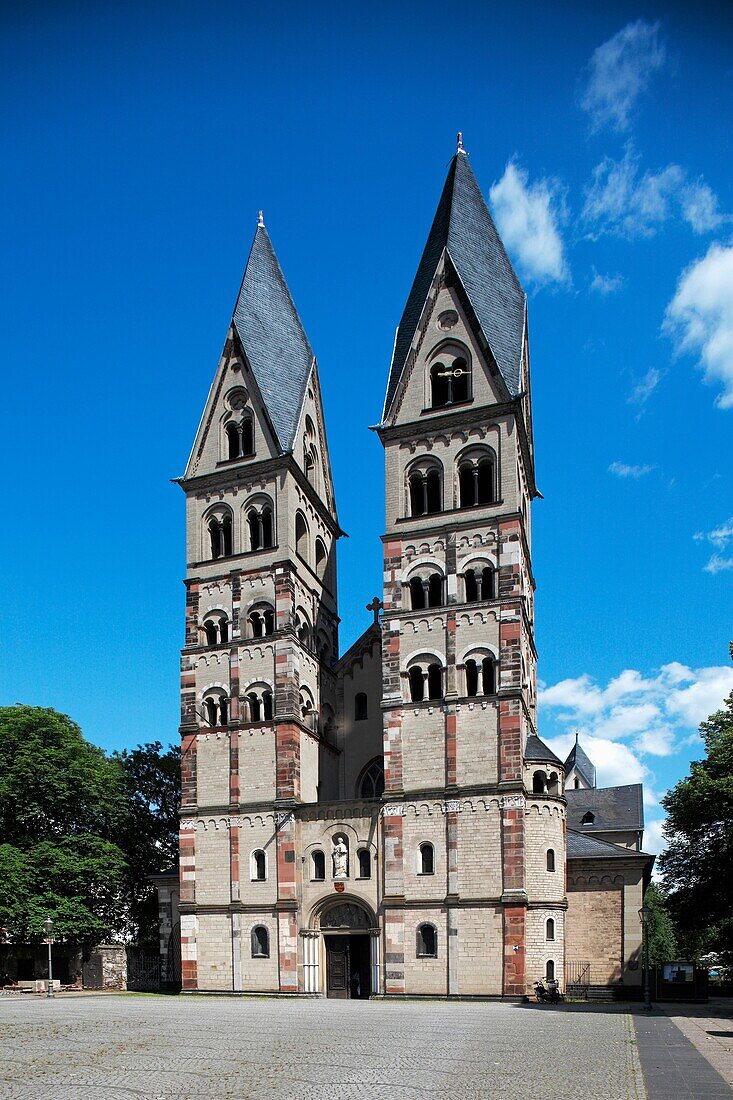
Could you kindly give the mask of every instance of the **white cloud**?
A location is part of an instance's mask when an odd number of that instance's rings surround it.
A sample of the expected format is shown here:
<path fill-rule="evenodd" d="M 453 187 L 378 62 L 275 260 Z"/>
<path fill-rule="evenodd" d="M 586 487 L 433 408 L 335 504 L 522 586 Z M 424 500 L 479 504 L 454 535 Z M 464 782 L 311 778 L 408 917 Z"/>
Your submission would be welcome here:
<path fill-rule="evenodd" d="M 641 19 L 627 25 L 595 50 L 589 62 L 587 83 L 581 99 L 581 107 L 590 115 L 592 127 L 595 132 L 605 126 L 621 131 L 628 129 L 632 110 L 640 94 L 647 88 L 653 73 L 661 68 L 665 60 L 665 49 L 659 38 L 659 23 L 650 24 Z"/>
<path fill-rule="evenodd" d="M 643 408 L 646 403 L 652 395 L 661 380 L 663 376 L 663 372 L 656 368 L 652 367 L 647 372 L 635 385 L 632 390 L 627 399 L 627 403 Z"/>
<path fill-rule="evenodd" d="M 710 558 L 703 568 L 703 571 L 716 575 L 717 573 L 733 569 L 733 558 L 725 558 L 715 552 Z"/>
<path fill-rule="evenodd" d="M 704 257 L 692 263 L 681 275 L 673 298 L 667 308 L 662 329 L 674 340 L 677 353 L 688 353 L 699 357 L 698 367 L 703 371 L 706 383 L 722 383 L 722 392 L 716 399 L 717 406 L 722 409 L 733 408 L 733 244 L 727 246 L 713 243 Z"/>
<path fill-rule="evenodd" d="M 590 284 L 590 290 L 603 296 L 607 296 L 621 290 L 624 284 L 624 280 L 623 276 L 619 274 L 613 275 L 605 275 L 598 272 L 593 266 L 593 278 Z"/>
<path fill-rule="evenodd" d="M 507 163 L 503 177 L 490 188 L 490 198 L 499 231 L 509 253 L 515 257 L 523 275 L 530 280 L 540 284 L 552 282 L 568 282 L 569 274 L 559 227 L 564 218 L 564 204 L 560 188 L 554 181 L 542 179 L 530 184 L 527 172 L 511 161 Z"/>
<path fill-rule="evenodd" d="M 608 466 L 608 471 L 621 478 L 628 478 L 639 479 L 654 470 L 654 465 L 644 464 L 646 465 L 632 465 L 623 463 L 619 461 L 614 461 Z"/>
<path fill-rule="evenodd" d="M 701 179 L 696 182 L 685 187 L 681 194 L 682 215 L 696 233 L 701 234 L 715 230 L 722 222 L 730 220 L 719 212 L 717 197 L 706 183 Z"/>
<path fill-rule="evenodd" d="M 729 218 L 718 212 L 717 197 L 702 179 L 689 183 L 685 169 L 674 163 L 660 169 L 642 171 L 640 157 L 629 142 L 621 161 L 607 156 L 594 168 L 590 184 L 586 189 L 581 217 L 588 228 L 591 240 L 607 234 L 633 239 L 652 237 L 664 222 L 675 216 L 681 216 L 696 233 L 707 233 Z"/>
<path fill-rule="evenodd" d="M 643 843 L 642 847 L 645 852 L 658 855 L 666 848 L 667 842 L 663 834 L 663 830 L 665 823 L 665 819 L 659 819 L 645 824 Z"/>
<path fill-rule="evenodd" d="M 602 687 L 588 674 L 541 688 L 539 700 L 542 713 L 550 711 L 558 724 L 567 730 L 548 742 L 563 759 L 573 744 L 575 730 L 579 731 L 583 746 L 597 768 L 599 785 L 647 781 L 654 779 L 643 758 L 670 756 L 688 742 L 688 734 L 712 713 L 722 707 L 724 700 L 733 689 L 733 666 L 714 666 L 692 669 L 678 662 L 670 662 L 660 668 L 655 676 L 645 677 L 638 670 L 626 669 Z"/>

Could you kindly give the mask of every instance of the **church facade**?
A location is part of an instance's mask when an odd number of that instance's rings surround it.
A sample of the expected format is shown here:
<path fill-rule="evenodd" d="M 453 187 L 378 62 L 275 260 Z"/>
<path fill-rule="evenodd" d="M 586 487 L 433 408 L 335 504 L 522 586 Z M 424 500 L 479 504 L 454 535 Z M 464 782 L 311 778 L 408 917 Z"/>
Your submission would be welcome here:
<path fill-rule="evenodd" d="M 640 930 L 632 919 L 652 863 L 641 851 L 640 797 L 600 796 L 592 766 L 578 745 L 564 764 L 538 737 L 531 505 L 536 492 L 526 300 L 461 146 L 453 159 L 396 337 L 379 431 L 385 454 L 384 592 L 368 606 L 374 620 L 349 650 L 339 657 L 336 552 L 339 529 L 317 364 L 264 225 L 260 219 L 224 346 L 184 476 L 187 540 L 186 629 L 181 668 L 182 802 L 179 876 L 158 881 L 167 935 L 179 935 L 183 990 L 335 996 L 523 996 L 538 978 L 592 975 L 597 983 L 639 981 Z"/>

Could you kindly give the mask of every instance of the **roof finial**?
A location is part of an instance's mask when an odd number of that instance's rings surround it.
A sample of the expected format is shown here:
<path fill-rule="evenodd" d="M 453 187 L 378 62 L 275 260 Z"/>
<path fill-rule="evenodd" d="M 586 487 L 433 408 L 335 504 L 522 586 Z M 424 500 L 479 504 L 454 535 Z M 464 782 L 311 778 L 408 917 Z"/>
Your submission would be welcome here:
<path fill-rule="evenodd" d="M 575 734 L 575 742 L 576 746 L 578 745 L 579 735 L 579 731 L 576 727 Z"/>
<path fill-rule="evenodd" d="M 462 132 L 458 132 L 457 137 L 457 146 L 456 153 L 466 155 L 463 145 L 463 139 Z"/>
<path fill-rule="evenodd" d="M 258 227 L 264 227 L 264 215 L 263 210 L 258 210 Z"/>

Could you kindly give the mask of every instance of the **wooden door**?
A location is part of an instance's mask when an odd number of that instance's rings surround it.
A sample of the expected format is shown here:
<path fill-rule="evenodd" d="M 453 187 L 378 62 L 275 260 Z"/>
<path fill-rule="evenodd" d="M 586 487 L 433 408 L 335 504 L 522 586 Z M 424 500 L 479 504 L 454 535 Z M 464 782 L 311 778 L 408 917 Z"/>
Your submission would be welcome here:
<path fill-rule="evenodd" d="M 348 936 L 327 936 L 326 941 L 327 971 L 327 997 L 348 999 L 350 995 L 349 988 L 350 971 L 349 962 L 349 943 Z"/>

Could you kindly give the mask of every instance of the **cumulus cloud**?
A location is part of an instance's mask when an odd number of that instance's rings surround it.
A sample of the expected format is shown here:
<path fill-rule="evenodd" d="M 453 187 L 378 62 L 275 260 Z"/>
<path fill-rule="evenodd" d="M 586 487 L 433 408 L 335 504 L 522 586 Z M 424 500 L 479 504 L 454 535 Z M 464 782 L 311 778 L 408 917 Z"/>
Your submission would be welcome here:
<path fill-rule="evenodd" d="M 733 666 L 712 666 L 694 669 L 677 662 L 670 662 L 660 668 L 654 676 L 646 677 L 638 670 L 626 669 L 603 685 L 587 674 L 541 687 L 539 700 L 542 713 L 549 712 L 565 731 L 547 742 L 564 759 L 573 743 L 575 730 L 579 732 L 584 747 L 596 766 L 600 785 L 649 781 L 654 778 L 644 759 L 670 756 L 686 743 L 690 731 L 723 705 L 723 701 L 733 689 Z"/>
<path fill-rule="evenodd" d="M 593 170 L 590 183 L 586 189 L 581 217 L 592 240 L 607 234 L 631 239 L 652 237 L 668 219 L 678 215 L 697 233 L 707 233 L 729 219 L 718 211 L 717 199 L 708 185 L 701 180 L 690 183 L 684 168 L 674 163 L 658 170 L 642 170 L 641 158 L 629 143 L 620 161 L 606 156 Z"/>
<path fill-rule="evenodd" d="M 641 411 L 651 396 L 661 380 L 663 376 L 663 372 L 656 368 L 650 368 L 646 373 L 633 387 L 627 399 L 627 403 L 637 406 Z"/>
<path fill-rule="evenodd" d="M 613 275 L 607 275 L 600 273 L 593 267 L 593 278 L 590 284 L 590 290 L 603 296 L 607 296 L 617 292 L 622 289 L 624 282 L 623 276 L 619 274 Z"/>
<path fill-rule="evenodd" d="M 499 232 L 508 250 L 516 259 L 523 276 L 538 284 L 568 282 L 569 274 L 559 227 L 565 217 L 563 195 L 557 183 L 545 178 L 530 183 L 528 173 L 511 160 L 507 164 L 502 178 L 490 188 L 490 198 Z"/>
<path fill-rule="evenodd" d="M 631 465 L 618 461 L 614 461 L 609 465 L 608 470 L 612 473 L 621 478 L 629 478 L 638 479 L 650 473 L 655 467 L 649 464 L 639 465 Z"/>
<path fill-rule="evenodd" d="M 715 404 L 722 409 L 733 408 L 733 245 L 713 243 L 704 257 L 693 262 L 681 275 L 674 295 L 666 310 L 663 329 L 672 339 L 678 354 L 686 353 L 696 356 L 706 382 L 723 386 Z"/>
<path fill-rule="evenodd" d="M 710 573 L 714 575 L 720 572 L 733 570 L 733 558 L 726 558 L 717 553 L 713 553 L 710 558 L 703 568 L 703 571 Z"/>
<path fill-rule="evenodd" d="M 666 848 L 667 841 L 663 833 L 665 822 L 664 818 L 645 823 L 643 843 L 643 850 L 648 853 L 658 855 Z"/>
<path fill-rule="evenodd" d="M 665 49 L 659 38 L 659 23 L 651 24 L 641 19 L 627 25 L 595 50 L 589 62 L 586 83 L 580 101 L 581 107 L 589 114 L 594 132 L 608 125 L 616 131 L 628 130 L 633 108 L 638 98 L 648 87 L 652 75 L 662 67 L 665 61 Z"/>
<path fill-rule="evenodd" d="M 706 541 L 712 544 L 716 549 L 708 561 L 703 567 L 704 571 L 714 575 L 720 572 L 733 569 L 733 558 L 724 556 L 718 552 L 726 549 L 733 539 L 733 517 L 731 517 L 719 526 L 707 532 L 701 531 L 696 532 L 693 537 L 697 541 Z"/>

